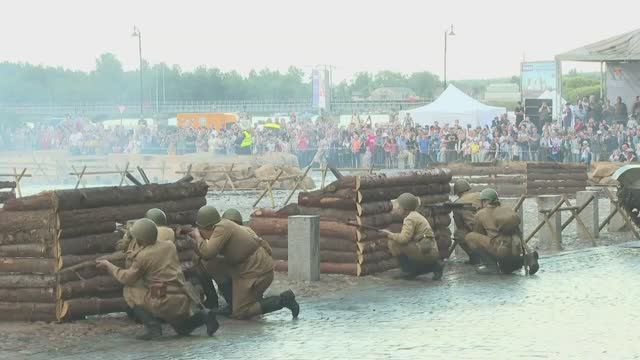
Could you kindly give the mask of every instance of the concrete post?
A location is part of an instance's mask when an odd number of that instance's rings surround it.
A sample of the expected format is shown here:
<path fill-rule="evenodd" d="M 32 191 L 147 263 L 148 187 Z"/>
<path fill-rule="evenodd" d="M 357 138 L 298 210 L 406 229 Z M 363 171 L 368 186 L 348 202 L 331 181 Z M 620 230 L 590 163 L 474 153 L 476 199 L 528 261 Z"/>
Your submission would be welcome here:
<path fill-rule="evenodd" d="M 619 232 L 628 231 L 626 224 L 622 215 L 620 212 L 617 212 L 610 221 L 606 228 L 610 232 Z M 615 209 L 614 203 L 609 200 L 609 213 Z M 609 188 L 614 197 L 616 196 L 617 192 L 614 188 Z"/>
<path fill-rule="evenodd" d="M 313 216 L 302 215 L 298 216 L 290 216 L 288 219 L 288 278 L 291 280 L 316 281 L 320 280 L 320 259 L 319 238 L 320 220 L 319 216 Z"/>
<path fill-rule="evenodd" d="M 590 203 L 578 216 L 584 223 L 588 229 L 595 238 L 599 237 L 599 215 L 598 192 L 594 191 L 578 191 L 576 194 L 576 201 L 575 206 L 580 207 L 593 195 L 594 199 Z M 588 239 L 588 236 L 579 224 L 576 224 L 578 237 L 582 240 Z"/>
<path fill-rule="evenodd" d="M 555 250 L 562 250 L 561 237 L 561 214 L 559 211 L 550 217 L 549 221 L 551 228 L 546 222 L 538 233 L 539 244 L 540 248 L 543 248 Z M 538 210 L 551 210 L 562 198 L 562 196 L 556 195 L 541 195 L 536 198 Z M 538 221 L 543 222 L 546 214 L 539 212 Z"/>
<path fill-rule="evenodd" d="M 500 198 L 501 205 L 513 209 L 517 204 L 519 200 L 519 198 Z M 523 204 L 516 212 L 520 218 L 521 219 L 520 226 L 520 230 L 524 237 L 523 230 L 524 232 L 523 225 L 524 221 L 523 214 L 524 202 Z"/>

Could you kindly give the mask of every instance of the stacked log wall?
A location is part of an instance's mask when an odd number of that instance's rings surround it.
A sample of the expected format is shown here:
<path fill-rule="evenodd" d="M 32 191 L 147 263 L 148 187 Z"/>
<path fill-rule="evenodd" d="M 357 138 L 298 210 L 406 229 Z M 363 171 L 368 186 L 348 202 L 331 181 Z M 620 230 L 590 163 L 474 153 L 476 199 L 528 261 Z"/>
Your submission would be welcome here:
<path fill-rule="evenodd" d="M 166 211 L 169 223 L 175 224 L 182 237 L 176 242 L 183 268 L 187 273 L 194 269 L 191 241 L 184 240 L 183 224 L 193 224 L 198 208 L 206 203 L 207 184 L 200 182 L 190 183 L 180 182 L 166 185 L 153 184 L 141 186 L 87 188 L 78 190 L 51 191 L 32 196 L 7 201 L 0 211 L 0 309 L 13 309 L 13 313 L 1 311 L 0 320 L 53 321 L 63 321 L 92 315 L 123 311 L 127 308 L 122 295 L 122 286 L 113 278 L 92 265 L 73 271 L 66 271 L 69 267 L 105 256 L 113 256 L 118 241 L 123 235 L 122 229 L 117 230 L 117 223 L 124 224 L 129 220 L 141 218 L 149 208 L 157 207 Z M 117 265 L 124 265 L 124 260 L 114 261 Z"/>
<path fill-rule="evenodd" d="M 531 162 L 526 165 L 527 178 L 526 179 L 526 192 L 527 196 L 547 195 L 555 195 L 574 194 L 578 191 L 582 191 L 586 189 L 588 178 L 587 169 L 584 164 L 552 163 L 535 163 Z"/>

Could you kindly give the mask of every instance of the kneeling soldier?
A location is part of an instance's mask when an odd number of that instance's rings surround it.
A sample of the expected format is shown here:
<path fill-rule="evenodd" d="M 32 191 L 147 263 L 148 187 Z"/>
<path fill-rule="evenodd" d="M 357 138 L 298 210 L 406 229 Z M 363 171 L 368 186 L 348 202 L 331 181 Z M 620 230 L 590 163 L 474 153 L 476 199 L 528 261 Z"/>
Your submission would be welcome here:
<path fill-rule="evenodd" d="M 397 198 L 398 204 L 404 212 L 404 217 L 402 229 L 400 233 L 393 233 L 387 230 L 381 230 L 389 237 L 388 246 L 390 251 L 393 256 L 397 258 L 400 267 L 404 274 L 402 278 L 411 279 L 423 274 L 433 272 L 433 280 L 441 280 L 444 267 L 442 262 L 439 258 L 439 252 L 433 231 L 427 219 L 415 210 L 418 206 L 419 201 L 417 197 L 408 193 L 404 193 Z"/>
<path fill-rule="evenodd" d="M 453 236 L 456 242 L 467 254 L 469 258 L 469 262 L 468 263 L 476 265 L 482 263 L 479 255 L 472 251 L 465 241 L 465 237 L 473 228 L 473 223 L 477 210 L 481 208 L 480 194 L 476 192 L 471 192 L 471 187 L 467 180 L 463 179 L 459 179 L 455 181 L 453 188 L 453 192 L 458 198 L 454 201 L 457 203 L 472 204 L 474 209 L 467 208 L 453 209 L 453 217 L 455 224 L 455 230 Z"/>
<path fill-rule="evenodd" d="M 273 281 L 274 273 L 274 264 L 273 260 L 265 248 L 260 245 L 260 238 L 246 228 L 226 219 L 221 219 L 217 209 L 211 206 L 204 206 L 198 211 L 196 223 L 198 230 L 194 232 L 197 244 L 195 250 L 198 255 L 204 262 L 211 261 L 220 261 L 217 256 L 222 255 L 232 279 L 232 317 L 238 319 L 248 319 L 257 315 L 276 311 L 285 307 L 290 309 L 294 318 L 298 316 L 299 306 L 292 291 L 288 290 L 277 296 L 263 298 L 263 294 Z"/>
<path fill-rule="evenodd" d="M 475 215 L 473 232 L 466 234 L 465 240 L 471 249 L 479 254 L 482 260 L 483 264 L 479 266 L 478 272 L 483 274 L 510 273 L 520 268 L 524 265 L 528 265 L 530 274 L 535 274 L 539 268 L 537 251 L 530 252 L 527 246 L 526 258 L 521 257 L 523 243 L 520 228 L 520 219 L 516 212 L 511 209 L 500 204 L 497 193 L 494 189 L 486 188 L 480 194 L 482 209 Z"/>
<path fill-rule="evenodd" d="M 193 290 L 185 281 L 175 245 L 168 241 L 157 241 L 158 231 L 154 222 L 148 219 L 140 219 L 134 223 L 131 229 L 131 235 L 141 249 L 133 257 L 131 265 L 128 269 L 122 269 L 105 260 L 97 260 L 98 268 L 104 268 L 121 283 L 126 286 L 134 285 L 140 279 L 147 290 L 144 299 L 144 304 L 133 306 L 134 314 L 145 324 L 146 333 L 137 338 L 143 340 L 148 340 L 160 337 L 163 332 L 158 318 L 163 320 L 170 324 L 179 335 L 187 335 L 200 326 L 206 325 L 208 336 L 214 335 L 219 326 L 214 314 L 198 310 L 198 300 Z"/>

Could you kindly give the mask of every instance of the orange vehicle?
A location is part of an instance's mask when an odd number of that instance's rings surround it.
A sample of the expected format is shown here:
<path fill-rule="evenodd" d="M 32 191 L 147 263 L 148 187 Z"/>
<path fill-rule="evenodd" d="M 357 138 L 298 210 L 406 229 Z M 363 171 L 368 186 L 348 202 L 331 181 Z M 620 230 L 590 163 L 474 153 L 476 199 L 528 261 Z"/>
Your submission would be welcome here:
<path fill-rule="evenodd" d="M 224 129 L 237 122 L 239 117 L 237 114 L 231 113 L 179 113 L 177 116 L 177 124 L 178 128 L 191 127 L 199 128 L 202 127 L 219 130 Z"/>

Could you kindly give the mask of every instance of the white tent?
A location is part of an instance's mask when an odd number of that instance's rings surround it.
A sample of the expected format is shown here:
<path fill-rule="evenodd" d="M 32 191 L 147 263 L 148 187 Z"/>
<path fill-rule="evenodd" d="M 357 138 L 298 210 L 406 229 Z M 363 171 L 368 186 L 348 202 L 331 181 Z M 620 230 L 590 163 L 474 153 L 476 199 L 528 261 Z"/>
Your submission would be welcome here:
<path fill-rule="evenodd" d="M 494 118 L 506 113 L 506 109 L 502 107 L 495 107 L 484 104 L 467 95 L 453 85 L 449 85 L 443 93 L 435 100 L 430 104 L 417 108 L 401 112 L 400 119 L 404 118 L 406 113 L 410 114 L 415 123 L 422 125 L 432 125 L 437 120 L 441 125 L 445 123 L 453 124 L 454 120 L 458 120 L 461 126 L 471 125 L 473 127 L 489 125 L 490 126 Z"/>

